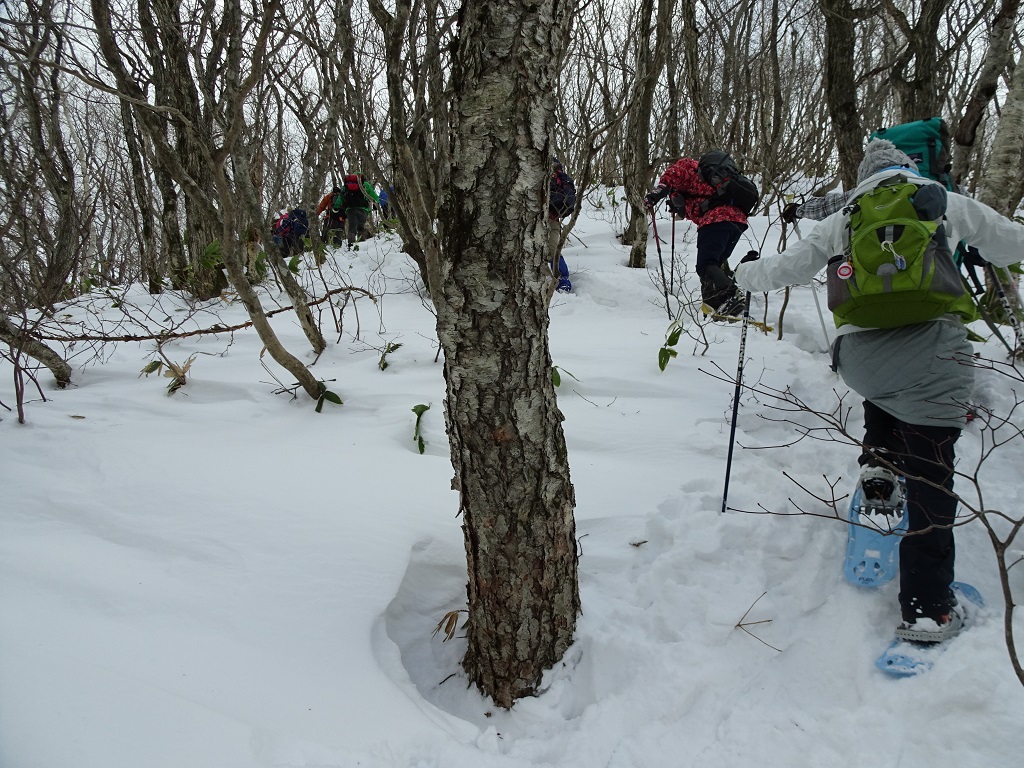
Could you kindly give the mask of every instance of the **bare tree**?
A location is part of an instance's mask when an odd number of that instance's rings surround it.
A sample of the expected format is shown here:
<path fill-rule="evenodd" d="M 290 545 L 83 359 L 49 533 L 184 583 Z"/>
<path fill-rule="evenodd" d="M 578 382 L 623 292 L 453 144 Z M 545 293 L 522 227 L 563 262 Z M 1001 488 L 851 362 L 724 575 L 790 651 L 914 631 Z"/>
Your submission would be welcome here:
<path fill-rule="evenodd" d="M 59 69 L 70 52 L 62 20 L 54 17 L 58 10 L 52 0 L 39 3 L 29 0 L 24 8 L 25 18 L 5 26 L 1 45 L 9 57 L 3 67 L 10 88 L 5 127 L 15 132 L 9 139 L 25 143 L 27 150 L 15 149 L 16 160 L 7 166 L 8 171 L 26 174 L 28 198 L 22 201 L 23 226 L 33 234 L 21 241 L 24 248 L 19 259 L 23 275 L 31 287 L 23 285 L 19 295 L 31 305 L 50 309 L 57 301 L 76 294 L 91 230 L 94 202 L 83 189 L 75 150 L 62 126 L 68 118 L 66 87 Z"/>
<path fill-rule="evenodd" d="M 853 23 L 856 16 L 850 0 L 818 0 L 825 19 L 825 57 L 824 68 L 826 97 L 839 157 L 839 173 L 847 189 L 852 189 L 856 184 L 858 166 L 863 156 L 862 144 L 864 133 L 859 115 L 855 80 Z"/>
<path fill-rule="evenodd" d="M 393 14 L 378 0 L 368 0 L 370 10 L 385 39 L 385 61 L 388 96 L 394 189 L 389 201 L 397 214 L 403 239 L 403 249 L 416 263 L 428 292 L 431 296 L 444 285 L 440 267 L 439 211 L 441 190 L 447 186 L 452 163 L 448 126 L 453 95 L 449 82 L 451 74 L 450 55 L 456 44 L 453 28 L 457 20 L 444 3 L 433 0 L 423 3 L 397 0 Z"/>
<path fill-rule="evenodd" d="M 155 76 L 165 78 L 166 87 L 181 86 L 172 98 L 152 103 L 129 70 L 114 30 L 124 26 L 114 25 L 110 0 L 91 0 L 99 48 L 121 98 L 133 105 L 137 119 L 152 143 L 159 162 L 182 188 L 203 245 L 202 255 L 215 265 L 221 262 L 273 359 L 291 373 L 310 397 L 319 398 L 324 388 L 304 365 L 283 347 L 267 320 L 256 293 L 245 274 L 242 238 L 247 220 L 239 216 L 238 201 L 251 200 L 256 196 L 243 188 L 252 184 L 251 174 L 244 171 L 233 176 L 227 166 L 232 159 L 247 171 L 245 159 L 233 155 L 246 124 L 244 113 L 245 100 L 262 75 L 262 60 L 271 38 L 272 21 L 279 8 L 278 0 L 272 0 L 260 15 L 243 19 L 240 0 L 226 2 L 216 17 L 212 6 L 204 10 L 213 51 L 206 57 L 198 59 L 197 66 L 213 80 L 205 80 L 209 109 L 200 108 L 195 83 L 183 83 L 191 66 L 191 57 L 203 54 L 202 47 L 190 47 L 182 38 L 178 5 L 156 0 L 148 5 L 163 36 L 158 44 L 148 44 Z M 313 332 L 317 351 L 325 346 L 319 331 L 313 328 L 307 306 L 296 308 L 308 336 Z M 167 119 L 174 125 L 179 142 L 171 143 L 166 132 Z M 155 34 L 157 29 L 143 28 L 147 34 Z M 182 152 L 183 140 L 189 151 Z"/>
<path fill-rule="evenodd" d="M 889 16 L 895 23 L 905 39 L 905 46 L 895 59 L 890 75 L 899 95 L 902 121 L 926 119 L 939 114 L 942 102 L 939 86 L 940 80 L 940 48 L 937 34 L 950 0 L 929 0 L 918 5 L 916 22 L 893 0 L 885 0 L 884 4 Z"/>
<path fill-rule="evenodd" d="M 536 693 L 544 671 L 559 661 L 572 640 L 579 607 L 573 492 L 560 413 L 556 402 L 547 337 L 548 320 L 541 269 L 549 259 L 547 202 L 557 65 L 568 39 L 573 10 L 570 3 L 466 0 L 461 4 L 457 54 L 454 59 L 453 174 L 442 205 L 443 283 L 431 292 L 437 311 L 438 335 L 445 353 L 446 416 L 468 559 L 468 647 L 463 664 L 471 680 L 505 709 L 518 698 Z"/>
<path fill-rule="evenodd" d="M 628 263 L 631 268 L 646 268 L 647 226 L 648 214 L 643 202 L 644 195 L 650 188 L 652 169 L 650 154 L 650 127 L 656 87 L 666 61 L 672 3 L 667 0 L 642 0 L 634 19 L 634 35 L 636 42 L 636 76 L 625 126 L 625 137 L 623 179 L 630 210 L 630 220 L 622 239 L 624 243 L 632 246 Z"/>

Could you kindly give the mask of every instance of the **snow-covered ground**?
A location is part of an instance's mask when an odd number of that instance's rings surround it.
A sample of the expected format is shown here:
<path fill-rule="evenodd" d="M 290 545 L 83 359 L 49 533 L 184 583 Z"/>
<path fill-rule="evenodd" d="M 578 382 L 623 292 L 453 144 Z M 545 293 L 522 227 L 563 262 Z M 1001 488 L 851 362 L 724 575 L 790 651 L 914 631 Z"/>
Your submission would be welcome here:
<path fill-rule="evenodd" d="M 378 313 L 366 299 L 313 369 L 345 402 L 316 413 L 309 399 L 276 395 L 255 332 L 187 339 L 164 346 L 174 363 L 197 353 L 186 385 L 169 398 L 162 378 L 138 375 L 153 356 L 153 343 L 121 343 L 105 362 L 76 370 L 72 388 L 57 392 L 43 372 L 48 402 L 30 402 L 24 427 L 6 410 L 0 428 L 0 762 L 2 768 L 379 768 L 614 768 L 774 766 L 789 768 L 1019 765 L 1024 749 L 1024 693 L 1011 668 L 1003 637 L 1003 610 L 992 547 L 976 521 L 958 530 L 958 577 L 977 585 L 990 601 L 977 624 L 954 642 L 930 674 L 894 681 L 873 667 L 898 619 L 895 583 L 869 592 L 844 583 L 840 564 L 847 534 L 816 495 L 852 490 L 858 449 L 842 442 L 800 439 L 792 421 L 814 427 L 812 415 L 781 413 L 765 391 L 788 389 L 812 408 L 831 412 L 842 397 L 854 435 L 862 428 L 859 402 L 830 371 L 810 288 L 793 289 L 782 338 L 749 331 L 744 378 L 763 392 L 741 397 L 729 506 L 739 511 L 720 512 L 740 335 L 739 325 L 706 325 L 707 351 L 685 333 L 664 373 L 657 364 L 669 321 L 651 277 L 659 268 L 652 242 L 649 270 L 630 270 L 605 214 L 587 209 L 565 250 L 575 288 L 551 306 L 551 343 L 576 495 L 582 605 L 575 642 L 539 697 L 501 712 L 468 686 L 459 666 L 465 642 L 433 634 L 444 615 L 465 605 L 465 561 L 442 414 L 444 387 L 430 313 L 405 285 L 411 266 L 392 241 L 380 238 L 357 253 L 334 256 L 358 284 L 379 263 L 389 290 Z M 985 505 L 1019 514 L 1021 442 L 995 450 L 980 468 Z M 980 373 L 978 399 L 997 414 L 1007 414 L 1024 385 L 990 371 Z M 991 436 L 975 421 L 957 445 L 963 470 L 971 474 Z M 284 313 L 272 321 L 289 349 L 313 361 L 297 323 Z M 779 228 L 756 218 L 737 255 L 765 239 L 764 254 L 775 253 Z M 674 248 L 692 263 L 694 233 L 680 222 Z M 15 404 L 10 365 L 0 365 L 0 402 Z M 412 439 L 418 403 L 431 406 L 422 417 L 423 456 Z M 240 305 L 221 305 L 219 323 L 244 321 Z M 1018 601 L 1024 593 L 1024 565 L 1010 571 Z M 670 255 L 670 223 L 660 219 L 664 258 Z M 983 355 L 1005 360 L 996 342 L 977 345 Z M 775 325 L 782 295 L 771 294 L 767 318 Z M 400 343 L 383 371 L 378 364 L 386 343 Z M 173 297 L 163 296 L 159 316 L 176 316 Z M 155 300 L 136 288 L 129 297 L 141 307 Z"/>

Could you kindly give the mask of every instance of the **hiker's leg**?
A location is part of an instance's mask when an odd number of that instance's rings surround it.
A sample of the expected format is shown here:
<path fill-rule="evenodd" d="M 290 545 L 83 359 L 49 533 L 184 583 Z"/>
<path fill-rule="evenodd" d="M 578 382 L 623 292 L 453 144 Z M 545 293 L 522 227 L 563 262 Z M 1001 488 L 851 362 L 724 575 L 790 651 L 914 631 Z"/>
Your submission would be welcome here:
<path fill-rule="evenodd" d="M 736 294 L 735 282 L 725 272 L 722 267 L 728 258 L 743 232 L 739 225 L 733 222 L 716 222 L 702 227 L 697 232 L 697 249 L 696 272 L 700 280 L 702 297 L 703 301 L 711 307 L 716 308 Z"/>
<path fill-rule="evenodd" d="M 901 456 L 905 448 L 901 434 L 902 422 L 870 401 L 865 400 L 863 404 L 865 431 L 861 455 L 858 460 L 859 466 L 881 466 L 898 472 L 902 472 Z"/>
<path fill-rule="evenodd" d="M 955 445 L 961 430 L 957 428 L 903 424 L 901 434 L 905 443 L 903 462 L 906 479 L 909 530 L 900 543 L 900 604 L 904 620 L 912 620 L 922 616 L 936 619 L 947 611 L 952 601 L 950 586 L 954 578 L 955 547 L 953 528 L 958 503 L 952 494 Z"/>
<path fill-rule="evenodd" d="M 355 217 L 356 209 L 350 209 L 352 208 L 346 210 L 346 237 L 349 248 L 353 245 L 356 239 L 356 224 Z"/>
<path fill-rule="evenodd" d="M 358 241 L 363 239 L 367 212 L 361 209 L 355 208 L 351 208 L 346 211 L 348 226 L 347 234 L 348 236 L 348 245 L 351 247 Z"/>

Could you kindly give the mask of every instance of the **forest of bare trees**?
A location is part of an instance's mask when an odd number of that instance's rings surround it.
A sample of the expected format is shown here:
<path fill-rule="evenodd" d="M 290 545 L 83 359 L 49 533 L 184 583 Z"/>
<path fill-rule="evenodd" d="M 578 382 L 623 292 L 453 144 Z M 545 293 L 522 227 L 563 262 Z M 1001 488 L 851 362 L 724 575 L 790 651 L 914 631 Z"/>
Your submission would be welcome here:
<path fill-rule="evenodd" d="M 240 278 L 231 269 L 254 239 L 268 256 L 270 220 L 283 205 L 311 208 L 345 170 L 358 169 L 377 182 L 396 185 L 409 255 L 424 269 L 451 164 L 452 57 L 460 34 L 458 3 L 361 0 L 240 3 L 29 0 L 6 4 L 0 26 L 3 150 L 0 154 L 2 295 L 6 316 L 49 307 L 100 286 L 142 281 L 153 291 L 182 290 L 204 300 Z M 552 145 L 585 191 L 599 184 L 644 190 L 667 160 L 714 145 L 728 148 L 765 187 L 767 209 L 802 176 L 852 178 L 865 134 L 878 126 L 942 114 L 957 133 L 956 170 L 968 190 L 979 188 L 1021 52 L 1019 0 L 866 3 L 843 0 L 635 3 L 593 0 L 578 3 L 559 58 Z M 1019 159 L 1000 171 L 1013 179 L 998 207 L 1013 211 L 1024 194 Z"/>
<path fill-rule="evenodd" d="M 1014 76 L 1022 54 L 1020 0 L 680 0 L 581 0 L 566 5 L 555 0 L 317 0 L 22 0 L 3 4 L 0 33 L 0 338 L 19 376 L 29 358 L 46 366 L 61 386 L 73 379 L 53 317 L 61 305 L 138 282 L 152 293 L 174 291 L 201 305 L 228 290 L 242 303 L 270 356 L 308 397 L 321 401 L 327 388 L 274 334 L 258 286 L 276 281 L 316 355 L 326 347 L 323 319 L 310 308 L 334 292 L 359 291 L 338 275 L 311 276 L 286 264 L 269 236 L 277 210 L 299 206 L 313 213 L 321 196 L 347 172 L 360 172 L 380 186 L 391 186 L 403 248 L 435 310 L 448 387 L 447 417 L 470 566 L 470 655 L 465 663 L 473 679 L 503 707 L 534 689 L 571 639 L 578 605 L 572 520 L 573 494 L 552 384 L 541 264 L 550 261 L 545 197 L 551 155 L 557 155 L 576 178 L 581 200 L 598 188 L 623 188 L 630 208 L 620 236 L 634 247 L 629 265 L 643 268 L 648 221 L 640 200 L 666 162 L 716 146 L 727 148 L 764 191 L 761 213 L 776 215 L 786 194 L 809 192 L 815 181 L 854 180 L 866 133 L 884 125 L 942 115 L 956 134 L 954 169 L 963 187 L 1009 215 L 1024 198 L 1024 78 Z M 541 579 L 510 546 L 536 547 L 561 576 Z M 520 542 L 525 518 L 544 521 L 533 542 Z M 536 627 L 531 646 L 514 638 L 523 621 Z M 495 465 L 506 468 L 507 486 L 489 488 Z M 494 590 L 501 579 L 523 587 L 519 595 Z M 323 248 L 313 225 L 310 248 Z"/>

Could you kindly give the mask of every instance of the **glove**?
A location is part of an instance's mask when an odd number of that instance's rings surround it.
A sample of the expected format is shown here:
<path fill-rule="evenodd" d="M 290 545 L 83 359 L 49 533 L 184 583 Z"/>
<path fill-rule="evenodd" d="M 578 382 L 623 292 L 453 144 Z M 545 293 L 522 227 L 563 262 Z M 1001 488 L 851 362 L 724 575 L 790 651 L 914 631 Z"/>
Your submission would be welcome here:
<path fill-rule="evenodd" d="M 978 249 L 973 246 L 967 246 L 963 259 L 963 263 L 968 266 L 981 267 L 985 267 L 988 263 L 981 255 Z"/>
<path fill-rule="evenodd" d="M 652 209 L 663 199 L 669 194 L 669 190 L 665 187 L 659 186 L 657 189 L 647 194 L 644 199 L 645 208 Z"/>
<path fill-rule="evenodd" d="M 741 259 L 740 263 L 746 263 L 755 261 L 759 259 L 759 255 L 758 251 L 751 250 Z"/>
<path fill-rule="evenodd" d="M 675 193 L 670 196 L 668 202 L 667 207 L 670 212 L 681 217 L 685 217 L 685 212 L 686 196 L 682 193 Z"/>
<path fill-rule="evenodd" d="M 789 224 L 795 224 L 799 217 L 797 212 L 798 206 L 794 201 L 784 206 L 781 215 L 783 221 Z"/>

